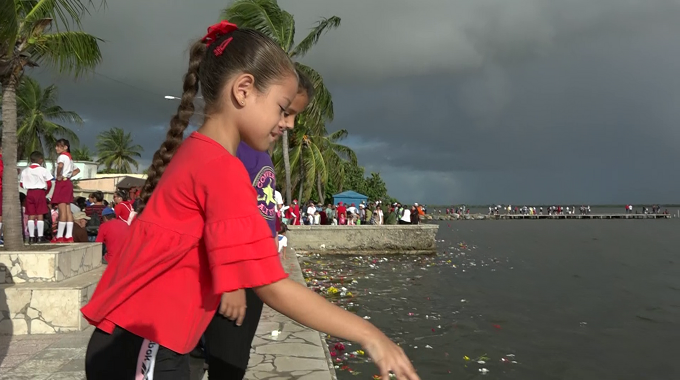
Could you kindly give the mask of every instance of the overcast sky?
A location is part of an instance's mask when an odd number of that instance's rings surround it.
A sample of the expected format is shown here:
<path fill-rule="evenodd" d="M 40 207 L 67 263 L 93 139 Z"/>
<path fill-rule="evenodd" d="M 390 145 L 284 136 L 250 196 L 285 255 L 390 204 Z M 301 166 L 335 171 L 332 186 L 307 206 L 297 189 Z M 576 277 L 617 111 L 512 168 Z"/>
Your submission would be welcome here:
<path fill-rule="evenodd" d="M 434 0 L 418 2 L 399 0 L 290 0 L 278 3 L 295 16 L 297 36 L 300 40 L 320 17 L 341 16 L 342 26 L 329 32 L 302 61 L 318 69 L 334 97 L 336 118 L 327 129 L 345 128 L 351 133 L 346 143 L 354 148 L 367 172 L 376 171 L 386 180 L 390 194 L 403 201 L 436 204 L 461 203 L 680 203 L 680 177 L 676 168 L 680 153 L 680 0 Z M 177 103 L 164 99 L 163 95 L 179 95 L 190 43 L 203 35 L 229 1 L 109 0 L 107 9 L 85 20 L 85 30 L 107 41 L 101 45 L 104 59 L 94 76 L 76 82 L 44 72 L 37 74 L 43 84 L 59 83 L 63 108 L 77 111 L 87 122 L 78 131 L 84 145 L 94 148 L 95 135 L 114 126 L 131 131 L 136 142 L 145 148 L 143 168 L 160 143 Z"/>

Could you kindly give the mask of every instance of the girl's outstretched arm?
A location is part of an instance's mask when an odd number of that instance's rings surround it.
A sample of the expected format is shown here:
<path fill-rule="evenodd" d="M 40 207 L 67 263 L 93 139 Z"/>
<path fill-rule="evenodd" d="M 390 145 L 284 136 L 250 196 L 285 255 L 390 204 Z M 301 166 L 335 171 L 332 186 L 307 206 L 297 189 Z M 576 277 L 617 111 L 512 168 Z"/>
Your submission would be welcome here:
<path fill-rule="evenodd" d="M 393 372 L 399 379 L 420 380 L 411 363 L 402 350 L 372 324 L 359 317 L 332 304 L 312 291 L 290 279 L 286 279 L 253 289 L 262 301 L 274 309 L 294 320 L 311 328 L 361 344 L 372 358 L 380 370 L 383 379 L 389 379 L 389 371 Z"/>

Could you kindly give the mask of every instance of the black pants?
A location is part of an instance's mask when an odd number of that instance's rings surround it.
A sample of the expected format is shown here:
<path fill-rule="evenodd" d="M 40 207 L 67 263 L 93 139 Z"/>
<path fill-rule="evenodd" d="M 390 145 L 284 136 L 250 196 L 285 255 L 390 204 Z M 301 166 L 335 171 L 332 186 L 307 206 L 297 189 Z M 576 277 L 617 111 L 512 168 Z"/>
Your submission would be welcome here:
<path fill-rule="evenodd" d="M 179 354 L 148 340 L 133 334 L 117 326 L 112 335 L 96 328 L 91 337 L 87 348 L 85 366 L 87 380 L 136 380 L 141 373 L 144 380 L 190 380 L 189 355 Z"/>
<path fill-rule="evenodd" d="M 253 339 L 255 335 L 263 308 L 263 303 L 252 289 L 246 289 L 246 303 L 247 307 L 245 319 L 241 326 L 236 326 L 234 321 L 229 320 L 218 313 L 216 313 L 204 334 L 207 359 L 209 367 L 208 374 L 210 380 L 240 380 L 244 377 L 248 364 Z"/>

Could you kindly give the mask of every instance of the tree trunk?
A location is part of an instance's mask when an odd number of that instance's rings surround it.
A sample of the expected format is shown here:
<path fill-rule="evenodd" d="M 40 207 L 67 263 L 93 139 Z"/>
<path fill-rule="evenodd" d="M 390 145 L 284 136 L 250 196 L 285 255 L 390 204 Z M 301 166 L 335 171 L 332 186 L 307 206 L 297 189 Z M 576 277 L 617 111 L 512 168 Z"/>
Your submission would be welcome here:
<path fill-rule="evenodd" d="M 19 77 L 13 72 L 3 85 L 2 102 L 2 119 L 3 123 L 2 138 L 3 165 L 4 169 L 2 179 L 2 204 L 4 239 L 5 250 L 15 250 L 23 248 L 23 223 L 18 189 L 17 158 L 17 113 L 16 90 Z"/>
<path fill-rule="evenodd" d="M 300 155 L 299 161 L 300 163 L 300 173 L 299 175 L 300 179 L 299 190 L 298 203 L 299 203 L 303 202 L 302 197 L 303 193 L 304 181 L 304 173 L 303 154 L 303 150 L 301 150 Z"/>
<path fill-rule="evenodd" d="M 287 205 L 291 206 L 292 202 L 292 196 L 291 173 L 289 151 L 288 130 L 284 130 L 282 137 L 282 150 L 284 163 L 285 179 L 285 190 Z"/>
<path fill-rule="evenodd" d="M 323 204 L 325 204 L 325 196 L 323 193 L 323 189 L 321 181 L 320 175 L 317 175 L 317 193 L 319 198 L 319 202 Z"/>

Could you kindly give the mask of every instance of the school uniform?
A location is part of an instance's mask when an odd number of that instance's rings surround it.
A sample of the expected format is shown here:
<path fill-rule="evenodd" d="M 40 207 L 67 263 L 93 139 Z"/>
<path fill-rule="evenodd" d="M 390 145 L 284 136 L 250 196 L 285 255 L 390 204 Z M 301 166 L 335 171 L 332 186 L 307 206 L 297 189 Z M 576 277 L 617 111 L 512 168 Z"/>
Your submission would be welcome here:
<path fill-rule="evenodd" d="M 55 188 L 51 200 L 52 204 L 69 204 L 73 202 L 73 184 L 70 178 L 75 168 L 71 155 L 67 152 L 63 152 L 58 157 L 57 164 L 63 164 L 61 176 L 62 174 L 63 180 L 57 180 L 55 184 Z M 57 173 L 55 168 L 55 177 L 57 177 Z"/>
<path fill-rule="evenodd" d="M 195 347 L 219 306 L 222 293 L 270 284 L 287 277 L 272 241 L 272 234 L 255 203 L 256 195 L 242 163 L 212 139 L 194 131 L 180 146 L 164 173 L 143 212 L 137 216 L 128 231 L 119 256 L 107 268 L 88 304 L 82 308 L 83 315 L 96 329 L 88 346 L 85 366 L 88 379 L 117 380 L 140 378 L 151 373 L 154 380 L 173 379 L 189 379 L 188 353 Z"/>
<path fill-rule="evenodd" d="M 25 214 L 30 216 L 43 215 L 49 212 L 46 197 L 48 191 L 51 186 L 52 176 L 47 169 L 37 164 L 32 164 L 21 171 L 20 181 L 21 187 L 27 190 L 25 202 Z"/>

